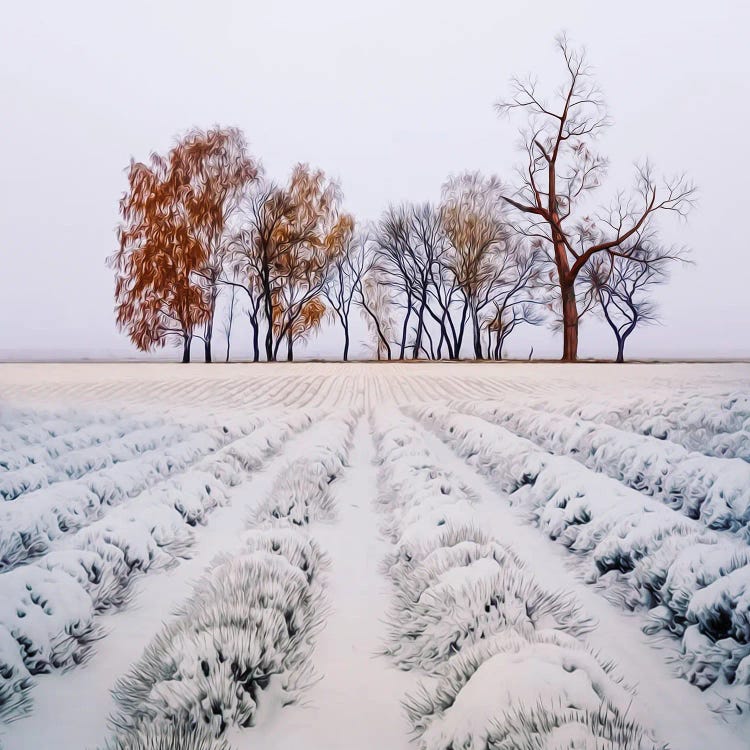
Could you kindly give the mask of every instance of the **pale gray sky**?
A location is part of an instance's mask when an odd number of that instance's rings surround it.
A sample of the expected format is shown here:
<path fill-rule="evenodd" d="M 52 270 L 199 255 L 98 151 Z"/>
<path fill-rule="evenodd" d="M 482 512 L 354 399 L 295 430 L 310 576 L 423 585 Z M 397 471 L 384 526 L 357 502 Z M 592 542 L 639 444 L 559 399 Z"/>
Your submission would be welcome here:
<path fill-rule="evenodd" d="M 498 0 L 349 2 L 345 0 L 309 2 L 147 1 L 115 3 L 46 0 L 6 5 L 0 30 L 0 145 L 0 356 L 131 356 L 135 351 L 113 325 L 112 272 L 103 264 L 114 249 L 117 207 L 129 158 L 144 159 L 151 150 L 167 151 L 174 135 L 190 126 L 231 125 L 241 126 L 269 174 L 283 180 L 294 162 L 308 160 L 342 181 L 347 207 L 363 219 L 375 219 L 389 201 L 436 199 L 448 173 L 475 168 L 509 179 L 518 157 L 514 125 L 497 119 L 493 107 L 513 73 L 537 72 L 543 85 L 561 80 L 552 38 L 562 30 L 587 47 L 615 123 L 601 145 L 611 158 L 613 186 L 627 187 L 633 161 L 648 156 L 662 172 L 688 171 L 699 187 L 699 205 L 687 225 L 663 224 L 664 237 L 692 246 L 696 265 L 679 271 L 661 295 L 664 325 L 634 334 L 628 352 L 634 356 L 750 356 L 750 250 L 745 230 L 748 157 L 744 145 L 749 113 L 750 56 L 747 51 L 748 5 L 737 0 L 606 3 L 584 1 L 513 3 Z M 562 345 L 546 331 L 521 330 L 509 353 L 524 356 L 533 341 L 536 354 L 557 356 Z M 610 332 L 590 324 L 582 329 L 582 355 L 612 355 Z M 339 331 L 332 331 L 309 346 L 309 354 L 339 353 Z M 236 354 L 248 352 L 244 341 L 236 340 Z"/>

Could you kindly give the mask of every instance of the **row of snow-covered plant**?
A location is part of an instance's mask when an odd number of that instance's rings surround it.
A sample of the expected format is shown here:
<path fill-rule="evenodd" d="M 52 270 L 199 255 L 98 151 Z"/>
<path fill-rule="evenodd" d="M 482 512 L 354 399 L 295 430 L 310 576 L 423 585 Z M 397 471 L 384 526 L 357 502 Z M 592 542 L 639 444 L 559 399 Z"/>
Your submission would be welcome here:
<path fill-rule="evenodd" d="M 314 678 L 310 655 L 326 613 L 325 577 L 328 559 L 306 527 L 313 521 L 334 518 L 335 506 L 330 484 L 344 471 L 357 415 L 351 412 L 322 419 L 307 435 L 305 457 L 282 466 L 267 496 L 258 499 L 248 517 L 248 525 L 237 550 L 218 554 L 173 618 L 147 646 L 140 660 L 119 680 L 113 693 L 118 707 L 112 721 L 117 730 L 106 746 L 110 750 L 228 750 L 229 745 L 224 736 L 229 728 L 254 726 L 265 701 L 287 705 L 295 701 Z"/>
<path fill-rule="evenodd" d="M 592 394 L 582 403 L 578 396 L 562 404 L 551 404 L 546 398 L 527 404 L 608 425 L 679 444 L 688 449 L 712 456 L 750 460 L 750 398 L 746 393 L 738 392 L 707 395 L 671 392 L 667 395 L 624 395 L 616 398 L 610 394 L 602 401 Z"/>
<path fill-rule="evenodd" d="M 0 503 L 0 634 L 0 719 L 10 719 L 30 709 L 29 691 L 33 685 L 33 676 L 76 666 L 86 659 L 101 633 L 96 621 L 99 614 L 126 605 L 135 576 L 170 566 L 189 554 L 195 539 L 195 529 L 214 508 L 227 502 L 230 490 L 258 468 L 294 434 L 309 427 L 316 413 L 301 411 L 264 422 L 255 417 L 225 421 L 198 434 L 186 427 L 183 441 L 107 468 Z M 76 431 L 47 434 L 50 441 Z"/>
<path fill-rule="evenodd" d="M 472 493 L 447 471 L 424 443 L 424 430 L 397 412 L 377 413 L 374 426 L 381 469 L 383 528 L 395 547 L 383 564 L 395 588 L 386 653 L 403 669 L 420 671 L 427 679 L 403 701 L 421 750 L 530 750 L 543 747 L 605 748 L 615 750 L 655 748 L 655 739 L 628 714 L 634 696 L 615 674 L 614 667 L 589 649 L 582 636 L 594 625 L 571 596 L 543 589 L 509 546 L 501 545 L 477 524 Z"/>
<path fill-rule="evenodd" d="M 517 435 L 525 437 L 551 453 L 569 455 L 589 468 L 614 478 L 634 489 L 656 497 L 671 507 L 715 530 L 730 530 L 750 542 L 750 463 L 739 458 L 721 458 L 689 450 L 678 443 L 583 419 L 554 414 L 542 409 L 506 405 L 501 403 L 485 402 L 480 404 L 456 403 L 457 411 L 468 412 L 503 426 Z"/>
<path fill-rule="evenodd" d="M 584 567 L 586 579 L 622 607 L 648 610 L 647 633 L 667 633 L 678 638 L 680 647 L 676 663 L 678 673 L 703 690 L 713 685 L 718 707 L 746 710 L 750 704 L 750 548 L 744 538 L 707 528 L 706 521 L 721 528 L 746 528 L 746 495 L 742 496 L 738 515 L 734 515 L 735 496 L 722 496 L 722 487 L 732 486 L 741 495 L 741 486 L 717 477 L 715 485 L 708 479 L 700 520 L 687 517 L 669 504 L 643 494 L 606 475 L 589 470 L 584 464 L 598 465 L 593 455 L 575 460 L 567 456 L 554 455 L 505 428 L 475 416 L 439 406 L 414 409 L 410 413 L 433 430 L 461 456 L 496 483 L 512 504 L 524 510 L 545 534 L 574 553 Z M 627 471 L 628 459 L 617 461 L 618 448 L 625 450 L 628 440 L 617 442 L 611 433 L 605 433 L 599 451 L 602 470 L 619 477 Z M 656 472 L 665 471 L 665 481 L 679 482 L 691 475 L 683 469 L 700 458 L 682 456 L 672 478 L 668 454 L 654 456 Z M 533 414 L 521 413 L 516 417 L 508 416 L 506 422 L 539 438 L 542 433 Z M 566 441 L 559 436 L 571 426 L 562 420 L 550 420 L 548 444 L 558 448 Z M 576 442 L 589 427 L 585 425 L 570 435 L 571 445 Z M 641 468 L 648 474 L 648 461 Z"/>

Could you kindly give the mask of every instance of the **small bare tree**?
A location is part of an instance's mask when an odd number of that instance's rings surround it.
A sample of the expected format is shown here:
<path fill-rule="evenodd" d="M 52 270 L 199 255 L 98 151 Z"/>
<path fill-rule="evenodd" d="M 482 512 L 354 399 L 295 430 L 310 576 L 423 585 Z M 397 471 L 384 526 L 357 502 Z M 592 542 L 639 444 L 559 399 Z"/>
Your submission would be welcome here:
<path fill-rule="evenodd" d="M 594 140 L 610 124 L 604 100 L 583 51 L 572 48 L 566 37 L 562 36 L 556 40 L 564 61 L 566 81 L 550 101 L 540 94 L 535 78 L 513 78 L 510 98 L 498 104 L 500 114 L 522 111 L 528 120 L 521 136 L 526 163 L 519 170 L 520 186 L 515 194 L 505 194 L 503 199 L 525 218 L 517 228 L 525 235 L 542 241 L 555 271 L 563 331 L 563 361 L 576 361 L 578 348 L 579 304 L 577 281 L 589 262 L 600 253 L 627 256 L 650 229 L 658 215 L 668 213 L 684 217 L 692 205 L 695 187 L 683 176 L 657 181 L 648 162 L 637 168 L 635 186 L 631 194 L 619 193 L 609 207 L 590 214 L 586 209 L 587 201 L 606 176 L 608 161 L 593 150 Z"/>
<path fill-rule="evenodd" d="M 391 343 L 394 339 L 393 332 L 396 327 L 396 322 L 392 316 L 393 306 L 390 287 L 382 281 L 382 272 L 378 265 L 375 244 L 368 238 L 362 238 L 359 248 L 358 262 L 354 268 L 358 269 L 359 283 L 354 286 L 354 302 L 360 309 L 363 318 L 376 343 L 375 351 L 378 361 L 384 357 L 388 360 L 392 359 Z"/>
<path fill-rule="evenodd" d="M 685 262 L 684 253 L 675 250 L 667 251 L 647 241 L 642 241 L 622 254 L 608 253 L 598 256 L 586 269 L 585 280 L 617 342 L 616 363 L 624 362 L 624 351 L 627 340 L 637 327 L 658 322 L 657 306 L 650 296 L 655 287 L 668 281 L 670 261 L 679 260 Z"/>
<path fill-rule="evenodd" d="M 331 316 L 341 325 L 344 336 L 342 360 L 348 361 L 351 337 L 350 332 L 350 312 L 355 301 L 360 300 L 360 306 L 367 306 L 362 287 L 363 280 L 368 268 L 368 236 L 363 233 L 355 234 L 353 226 L 344 240 L 343 251 L 333 262 L 324 292 Z M 375 322 L 379 325 L 376 317 Z"/>
<path fill-rule="evenodd" d="M 452 177 L 444 184 L 441 208 L 441 220 L 451 248 L 446 257 L 446 264 L 463 298 L 456 349 L 460 352 L 467 316 L 471 323 L 474 357 L 482 360 L 482 327 L 488 324 L 488 310 L 495 309 L 493 330 L 509 335 L 512 329 L 504 326 L 513 310 L 523 304 L 532 305 L 529 290 L 537 279 L 541 254 L 538 248 L 528 252 L 526 244 L 514 237 L 508 222 L 507 207 L 503 199 L 503 186 L 496 177 L 485 177 L 476 172 Z M 514 326 L 523 319 L 537 319 L 532 315 L 522 315 L 516 309 Z"/>

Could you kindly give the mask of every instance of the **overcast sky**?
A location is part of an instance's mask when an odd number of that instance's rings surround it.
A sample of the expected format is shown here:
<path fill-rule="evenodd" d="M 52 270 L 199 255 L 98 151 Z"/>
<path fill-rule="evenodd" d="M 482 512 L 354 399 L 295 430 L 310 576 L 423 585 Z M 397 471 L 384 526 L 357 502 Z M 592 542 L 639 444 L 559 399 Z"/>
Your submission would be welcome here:
<path fill-rule="evenodd" d="M 131 356 L 135 351 L 113 325 L 113 279 L 104 259 L 114 251 L 117 207 L 130 157 L 145 159 L 151 150 L 167 151 L 175 134 L 190 126 L 231 125 L 240 126 L 269 174 L 282 180 L 296 161 L 308 161 L 341 180 L 347 207 L 362 219 L 375 219 L 390 201 L 436 199 L 447 174 L 475 168 L 510 180 L 517 159 L 515 126 L 497 118 L 493 108 L 514 73 L 536 72 L 544 86 L 558 84 L 562 72 L 552 39 L 562 30 L 586 46 L 615 122 L 600 146 L 610 156 L 612 186 L 628 186 L 633 162 L 646 156 L 665 174 L 686 170 L 699 187 L 699 205 L 687 224 L 663 223 L 665 238 L 692 246 L 695 266 L 676 271 L 670 286 L 660 291 L 663 325 L 634 334 L 629 354 L 649 357 L 750 356 L 750 248 L 746 232 L 750 58 L 747 46 L 750 11 L 740 0 L 697 2 L 630 1 L 626 3 L 538 1 L 533 4 L 469 0 L 292 2 L 160 1 L 115 3 L 47 1 L 5 4 L 0 32 L 0 356 Z M 535 354 L 557 356 L 562 345 L 549 331 L 521 332 L 509 351 L 523 357 L 534 342 Z M 581 333 L 583 355 L 613 355 L 611 332 L 590 324 Z M 341 344 L 335 330 L 310 346 L 309 354 L 337 353 Z M 248 348 L 237 340 L 238 356 Z"/>

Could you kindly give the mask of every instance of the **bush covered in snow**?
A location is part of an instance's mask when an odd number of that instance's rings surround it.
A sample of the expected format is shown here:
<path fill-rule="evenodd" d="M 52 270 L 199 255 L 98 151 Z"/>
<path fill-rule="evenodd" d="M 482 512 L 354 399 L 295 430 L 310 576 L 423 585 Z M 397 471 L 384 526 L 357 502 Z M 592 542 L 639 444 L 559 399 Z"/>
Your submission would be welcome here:
<path fill-rule="evenodd" d="M 30 709 L 30 701 L 28 693 L 33 684 L 31 676 L 24 662 L 16 640 L 4 625 L 0 625 L 0 722 L 25 714 Z"/>
<path fill-rule="evenodd" d="M 320 591 L 311 586 L 305 573 L 280 554 L 256 552 L 218 560 L 217 564 L 200 582 L 175 619 L 152 641 L 141 659 L 117 685 L 115 695 L 121 711 L 120 722 L 125 726 L 158 719 L 195 726 L 207 725 L 215 737 L 221 735 L 229 725 L 252 726 L 260 694 L 275 676 L 281 683 L 277 687 L 284 702 L 293 701 L 297 692 L 311 680 L 310 654 L 313 636 L 321 625 Z"/>
<path fill-rule="evenodd" d="M 608 664 L 602 662 L 570 635 L 557 631 L 525 631 L 506 629 L 461 651 L 449 660 L 436 681 L 421 686 L 404 701 L 421 750 L 484 750 L 488 748 L 602 748 L 647 750 L 656 746 L 637 723 L 626 719 L 632 695 L 619 681 Z"/>
<path fill-rule="evenodd" d="M 261 699 L 278 700 L 283 704 L 292 703 L 314 678 L 310 658 L 315 636 L 321 626 L 326 609 L 321 579 L 329 563 L 316 542 L 303 531 L 288 523 L 276 527 L 250 530 L 244 535 L 242 551 L 235 555 L 220 555 L 177 613 L 175 619 L 153 640 L 140 660 L 118 683 L 114 693 L 120 709 L 115 721 L 124 736 L 119 746 L 128 747 L 129 737 L 158 735 L 165 722 L 190 730 L 197 729 L 219 738 L 229 726 L 252 726 Z"/>
<path fill-rule="evenodd" d="M 353 431 L 358 414 L 350 411 L 342 414 L 335 414 L 317 423 L 307 436 L 307 440 L 310 445 L 304 457 L 289 462 L 279 473 L 268 495 L 259 503 L 253 515 L 253 523 L 261 523 L 282 519 L 300 527 L 316 520 L 331 520 L 334 515 L 334 501 L 330 491 L 330 485 L 340 474 L 346 464 L 351 445 Z"/>
<path fill-rule="evenodd" d="M 232 750 L 226 740 L 215 738 L 208 729 L 202 726 L 192 727 L 186 724 L 167 721 L 156 721 L 142 724 L 118 735 L 104 746 L 103 750 Z"/>
<path fill-rule="evenodd" d="M 77 480 L 61 481 L 8 503 L 0 503 L 0 571 L 10 569 L 21 562 L 44 553 L 53 541 L 92 522 L 107 512 L 107 508 L 149 490 L 170 500 L 189 523 L 194 524 L 201 520 L 207 508 L 222 502 L 222 484 L 237 485 L 237 473 L 242 475 L 259 467 L 266 458 L 281 447 L 291 434 L 309 426 L 312 416 L 305 412 L 299 412 L 256 429 L 257 421 L 251 418 L 241 427 L 216 426 L 197 434 L 184 433 L 183 440 L 133 459 L 115 464 L 106 469 L 92 472 Z M 164 483 L 171 476 L 175 481 Z"/>
<path fill-rule="evenodd" d="M 170 445 L 184 437 L 185 428 L 178 425 L 152 426 L 141 429 L 136 429 L 120 434 L 122 427 L 117 432 L 117 438 L 101 442 L 78 449 L 69 451 L 47 461 L 31 463 L 23 467 L 0 474 L 0 499 L 13 500 L 29 491 L 38 489 L 58 482 L 81 477 L 91 472 L 100 470 Z"/>

